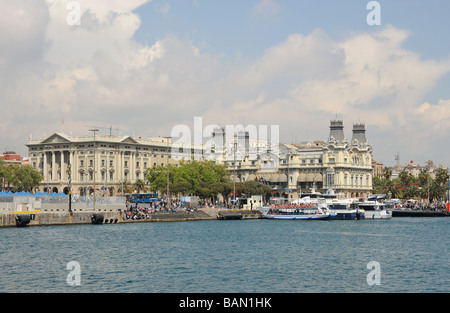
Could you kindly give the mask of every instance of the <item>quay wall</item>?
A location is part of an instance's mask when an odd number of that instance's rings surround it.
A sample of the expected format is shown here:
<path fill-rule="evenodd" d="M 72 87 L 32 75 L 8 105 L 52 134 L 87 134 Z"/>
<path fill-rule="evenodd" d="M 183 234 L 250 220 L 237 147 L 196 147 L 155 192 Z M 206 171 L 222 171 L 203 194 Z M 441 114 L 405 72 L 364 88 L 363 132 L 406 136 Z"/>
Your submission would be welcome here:
<path fill-rule="evenodd" d="M 131 223 L 154 222 L 170 222 L 189 221 L 212 220 L 217 220 L 219 215 L 224 216 L 239 216 L 239 219 L 257 219 L 262 218 L 258 210 L 241 210 L 215 209 L 211 208 L 190 212 L 183 211 L 174 213 L 167 213 L 161 212 L 149 214 L 145 218 L 137 220 L 127 219 L 125 213 L 121 206 L 107 205 L 96 205 L 96 210 L 88 209 L 81 205 L 72 205 L 72 213 L 69 212 L 67 207 L 55 204 L 50 205 L 48 204 L 41 209 L 32 211 L 13 211 L 0 210 L 0 227 L 14 227 L 21 226 L 17 219 L 23 217 L 30 221 L 23 226 L 45 226 L 68 225 L 93 224 L 93 216 L 101 216 L 101 224 Z"/>
<path fill-rule="evenodd" d="M 392 216 L 395 217 L 441 217 L 450 216 L 450 213 L 446 211 L 430 211 L 410 210 L 393 210 L 392 212 Z"/>
<path fill-rule="evenodd" d="M 92 215 L 102 215 L 104 221 L 108 221 L 110 223 L 118 223 L 122 221 L 122 212 L 117 210 L 105 211 L 86 211 L 88 210 L 69 213 L 66 209 L 66 211 L 58 211 L 48 212 L 38 211 L 8 212 L 4 212 L 0 213 L 0 227 L 14 227 L 18 226 L 17 219 L 19 217 L 25 217 L 30 220 L 25 226 L 45 226 L 68 225 L 92 224 Z"/>

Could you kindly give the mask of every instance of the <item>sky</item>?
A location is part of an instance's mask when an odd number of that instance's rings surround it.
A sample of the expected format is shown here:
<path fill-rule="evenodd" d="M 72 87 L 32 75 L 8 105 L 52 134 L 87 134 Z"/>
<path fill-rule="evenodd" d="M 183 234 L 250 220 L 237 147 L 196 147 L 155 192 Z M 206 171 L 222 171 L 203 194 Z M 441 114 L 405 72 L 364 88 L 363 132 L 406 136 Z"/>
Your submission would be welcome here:
<path fill-rule="evenodd" d="M 345 136 L 351 140 L 353 124 L 359 122 L 366 124 L 366 136 L 373 147 L 373 158 L 391 167 L 398 152 L 402 165 L 412 160 L 423 166 L 430 159 L 436 164 L 450 165 L 450 25 L 448 0 L 379 0 L 379 12 L 365 0 L 84 0 L 75 1 L 55 0 L 28 1 L 24 0 L 1 0 L 0 6 L 0 151 L 12 150 L 27 156 L 26 144 L 30 138 L 44 138 L 58 132 L 80 136 L 88 134 L 92 126 L 99 127 L 101 134 L 108 134 L 111 125 L 115 134 L 147 137 L 168 136 L 181 124 L 194 129 L 194 119 L 201 117 L 204 125 L 280 125 L 280 142 L 291 143 L 328 139 L 330 120 L 343 119 Z M 379 25 L 367 22 L 374 19 L 379 16 Z"/>

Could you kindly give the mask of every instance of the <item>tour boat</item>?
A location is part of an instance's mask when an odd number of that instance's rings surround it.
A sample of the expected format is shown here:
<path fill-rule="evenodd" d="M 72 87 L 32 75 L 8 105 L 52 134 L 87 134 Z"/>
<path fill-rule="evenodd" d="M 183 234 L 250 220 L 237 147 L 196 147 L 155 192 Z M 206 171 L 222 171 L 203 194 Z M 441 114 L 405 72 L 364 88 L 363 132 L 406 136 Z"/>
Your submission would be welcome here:
<path fill-rule="evenodd" d="M 341 220 L 360 220 L 365 218 L 365 211 L 361 208 L 358 207 L 358 202 L 354 199 L 331 199 L 327 200 L 325 199 L 319 202 L 319 207 L 325 207 L 336 214 L 330 219 Z"/>
<path fill-rule="evenodd" d="M 311 204 L 303 203 L 305 204 L 273 204 L 269 206 L 261 207 L 260 210 L 263 217 L 267 219 L 282 220 L 318 220 L 329 219 L 333 214 L 327 210 L 322 209 L 315 205 Z"/>
<path fill-rule="evenodd" d="M 365 219 L 390 219 L 392 216 L 392 211 L 387 209 L 386 208 L 386 204 L 379 200 L 384 200 L 384 198 L 382 197 L 368 197 L 370 198 L 366 201 L 362 202 L 357 205 L 360 210 L 364 210 L 365 214 Z"/>

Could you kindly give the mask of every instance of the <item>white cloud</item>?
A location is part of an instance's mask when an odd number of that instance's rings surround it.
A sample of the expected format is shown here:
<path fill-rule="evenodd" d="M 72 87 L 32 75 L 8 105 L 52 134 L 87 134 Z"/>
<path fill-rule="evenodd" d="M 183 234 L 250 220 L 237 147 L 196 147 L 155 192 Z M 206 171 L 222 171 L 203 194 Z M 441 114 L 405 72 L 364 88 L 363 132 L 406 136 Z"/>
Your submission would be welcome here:
<path fill-rule="evenodd" d="M 166 2 L 165 2 L 159 6 L 158 7 L 159 10 L 162 15 L 165 16 L 168 14 L 171 8 L 170 4 Z"/>
<path fill-rule="evenodd" d="M 7 5 L 1 4 L 10 17 L 19 16 L 27 17 L 27 25 L 20 25 L 15 18 L 0 20 L 0 94 L 2 106 L 2 121 L 0 143 L 14 146 L 18 150 L 23 149 L 30 132 L 35 137 L 60 131 L 60 121 L 64 118 L 64 130 L 81 134 L 86 133 L 86 125 L 112 125 L 121 128 L 123 134 L 133 130 L 141 136 L 168 135 L 175 124 L 191 124 L 194 116 L 204 116 L 204 123 L 239 124 L 279 124 L 283 139 L 290 141 L 293 136 L 300 140 L 326 139 L 329 120 L 337 114 L 345 120 L 346 134 L 350 135 L 351 124 L 360 118 L 372 132 L 366 136 L 377 145 L 374 149 L 384 149 L 382 145 L 398 147 L 404 144 L 404 130 L 419 140 L 425 134 L 442 140 L 450 129 L 449 100 L 444 99 L 435 104 L 425 102 L 425 97 L 441 78 L 450 72 L 450 61 L 425 60 L 402 46 L 410 33 L 388 25 L 376 32 L 351 34 L 347 39 L 336 41 L 319 29 L 307 34 L 292 34 L 283 41 L 269 48 L 258 58 L 251 60 L 226 60 L 206 54 L 189 40 L 168 36 L 148 45 L 137 43 L 133 36 L 142 21 L 132 11 L 148 1 L 81 1 L 82 15 L 80 26 L 70 26 L 65 22 L 68 11 L 63 2 L 47 0 L 48 8 L 23 1 L 9 1 Z M 258 13 L 271 12 L 279 13 L 279 6 L 274 1 L 261 1 L 255 9 Z M 12 31 L 3 31 L 9 27 Z"/>
<path fill-rule="evenodd" d="M 261 1 L 257 3 L 253 9 L 253 13 L 257 16 L 267 17 L 274 16 L 278 14 L 280 10 L 280 7 L 278 3 L 274 0 L 261 0 Z"/>

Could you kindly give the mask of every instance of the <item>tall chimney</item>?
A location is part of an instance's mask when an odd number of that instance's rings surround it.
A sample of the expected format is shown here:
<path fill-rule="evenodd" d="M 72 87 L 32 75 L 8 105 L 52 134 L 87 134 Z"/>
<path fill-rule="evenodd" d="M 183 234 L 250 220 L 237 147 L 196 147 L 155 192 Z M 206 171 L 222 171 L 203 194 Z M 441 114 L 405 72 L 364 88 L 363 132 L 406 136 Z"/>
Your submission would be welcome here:
<path fill-rule="evenodd" d="M 343 130 L 344 126 L 343 125 L 343 121 L 341 120 L 332 120 L 330 126 L 330 133 L 329 138 L 333 137 L 336 141 L 344 141 L 345 139 L 344 133 Z"/>
<path fill-rule="evenodd" d="M 355 139 L 359 142 L 357 143 L 366 143 L 367 141 L 365 134 L 365 124 L 359 123 L 353 125 L 353 130 L 352 143 Z"/>

